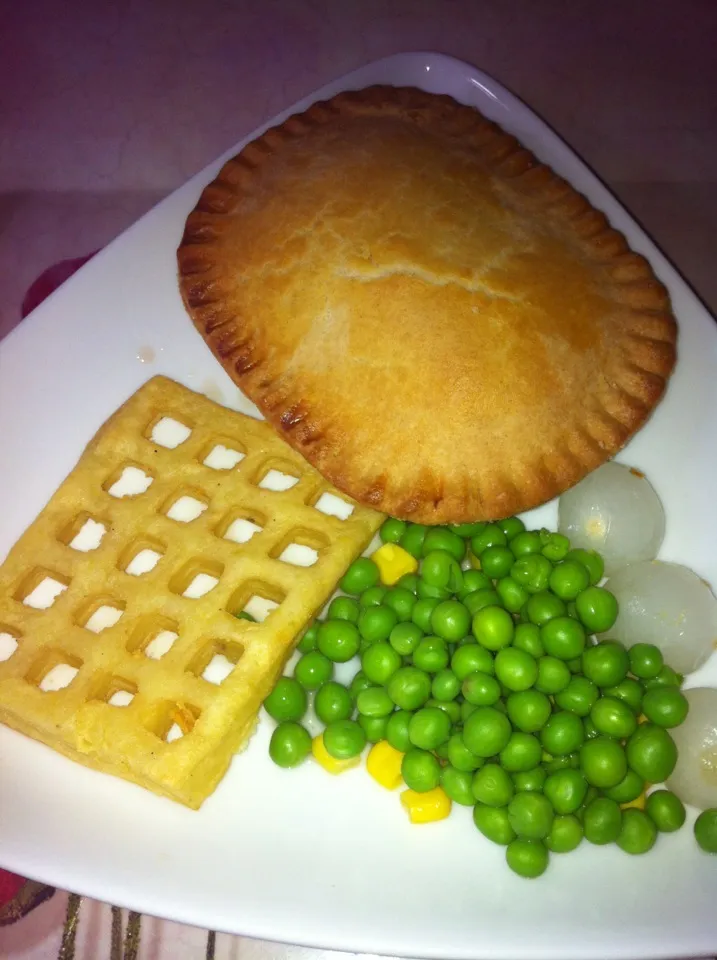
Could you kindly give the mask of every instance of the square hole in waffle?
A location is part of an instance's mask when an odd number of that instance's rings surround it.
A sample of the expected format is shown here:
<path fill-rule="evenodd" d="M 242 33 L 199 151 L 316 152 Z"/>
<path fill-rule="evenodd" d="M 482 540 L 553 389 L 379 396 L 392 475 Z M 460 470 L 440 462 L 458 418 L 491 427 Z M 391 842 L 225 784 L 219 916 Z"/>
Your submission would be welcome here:
<path fill-rule="evenodd" d="M 366 547 L 384 517 L 339 495 L 264 422 L 227 410 L 165 378 L 156 377 L 139 390 L 98 430 L 73 470 L 0 566 L 0 721 L 95 769 L 118 775 L 196 809 L 211 793 L 253 730 L 261 702 L 270 691 L 303 630 L 328 599 L 350 562 Z M 184 495 L 200 503 L 204 509 L 190 522 L 174 519 L 167 510 Z M 346 505 L 345 518 L 319 509 L 327 495 Z"/>

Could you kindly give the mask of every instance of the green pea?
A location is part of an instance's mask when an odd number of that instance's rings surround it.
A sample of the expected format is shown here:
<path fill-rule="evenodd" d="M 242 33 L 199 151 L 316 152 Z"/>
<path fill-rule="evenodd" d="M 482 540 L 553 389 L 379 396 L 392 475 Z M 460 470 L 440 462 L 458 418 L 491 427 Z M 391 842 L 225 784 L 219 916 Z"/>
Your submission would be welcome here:
<path fill-rule="evenodd" d="M 349 691 L 353 701 L 355 701 L 359 693 L 363 690 L 375 686 L 370 679 L 360 670 L 354 676 L 349 686 Z"/>
<path fill-rule="evenodd" d="M 599 691 L 596 685 L 583 676 L 572 676 L 566 687 L 555 695 L 555 703 L 562 709 L 576 714 L 581 717 L 588 716 L 599 695 Z"/>
<path fill-rule="evenodd" d="M 463 576 L 459 563 L 451 553 L 443 550 L 434 550 L 424 556 L 421 566 L 420 573 L 421 581 L 428 586 L 454 592 L 458 592 L 462 588 Z"/>
<path fill-rule="evenodd" d="M 479 706 L 472 704 L 465 699 L 460 705 L 461 717 L 461 722 L 465 723 L 465 721 Z"/>
<path fill-rule="evenodd" d="M 658 686 L 675 686 L 680 688 L 684 680 L 684 676 L 676 672 L 669 666 L 665 665 L 656 677 L 647 680 L 644 684 L 645 689 L 651 689 Z"/>
<path fill-rule="evenodd" d="M 563 618 L 566 612 L 566 607 L 562 600 L 548 591 L 539 591 L 530 596 L 520 612 L 522 619 L 538 626 L 542 626 L 555 618 Z"/>
<path fill-rule="evenodd" d="M 519 731 L 514 731 L 499 755 L 500 762 L 504 769 L 511 773 L 524 772 L 536 768 L 540 762 L 542 753 L 542 748 L 539 741 L 535 736 Z"/>
<path fill-rule="evenodd" d="M 421 558 L 423 542 L 427 531 L 427 527 L 419 524 L 409 523 L 407 528 L 399 540 L 399 545 L 405 550 L 417 559 Z"/>
<path fill-rule="evenodd" d="M 305 760 L 311 751 L 311 738 L 307 730 L 298 723 L 291 721 L 286 721 L 279 724 L 273 732 L 269 743 L 269 753 L 273 762 L 282 768 L 292 768 L 297 766 Z"/>
<path fill-rule="evenodd" d="M 505 576 L 497 581 L 495 589 L 506 609 L 513 613 L 519 613 L 529 599 L 529 595 L 525 589 L 510 576 Z"/>
<path fill-rule="evenodd" d="M 637 720 L 634 712 L 627 704 L 616 698 L 603 696 L 594 703 L 590 715 L 595 727 L 600 734 L 619 739 L 624 739 L 630 736 L 635 730 L 637 726 Z"/>
<path fill-rule="evenodd" d="M 544 727 L 551 713 L 551 704 L 547 697 L 542 693 L 536 690 L 528 690 L 509 694 L 506 703 L 508 715 L 512 723 L 517 729 L 527 733 L 536 733 Z"/>
<path fill-rule="evenodd" d="M 541 627 L 541 639 L 548 655 L 567 661 L 570 661 L 580 657 L 585 647 L 586 641 L 585 631 L 579 622 L 567 616 L 557 616 L 544 623 Z"/>
<path fill-rule="evenodd" d="M 497 526 L 502 530 L 509 542 L 517 536 L 525 531 L 525 525 L 519 517 L 511 516 L 497 522 Z"/>
<path fill-rule="evenodd" d="M 430 752 L 415 747 L 408 750 L 403 757 L 401 768 L 402 777 L 408 788 L 417 792 L 426 792 L 438 786 L 440 782 L 441 772 L 441 767 L 437 758 Z"/>
<path fill-rule="evenodd" d="M 512 774 L 512 778 L 516 792 L 520 791 L 524 792 L 537 791 L 542 791 L 547 777 L 547 773 L 542 766 L 537 766 L 529 770 L 519 771 Z"/>
<path fill-rule="evenodd" d="M 584 565 L 575 560 L 564 560 L 555 567 L 551 573 L 549 581 L 550 590 L 563 601 L 575 600 L 579 594 L 585 590 L 590 584 L 589 574 Z"/>
<path fill-rule="evenodd" d="M 709 808 L 701 812 L 694 823 L 694 833 L 698 846 L 704 851 L 712 854 L 717 853 L 717 808 Z"/>
<path fill-rule="evenodd" d="M 545 750 L 543 753 L 543 766 L 548 775 L 565 770 L 576 770 L 580 768 L 579 752 L 572 752 L 568 754 L 560 755 L 554 757 Z"/>
<path fill-rule="evenodd" d="M 529 654 L 537 660 L 545 654 L 545 650 L 541 638 L 540 629 L 537 625 L 527 622 L 516 623 L 512 646 Z"/>
<path fill-rule="evenodd" d="M 461 682 L 471 673 L 480 672 L 494 675 L 494 659 L 490 652 L 477 644 L 467 644 L 456 649 L 451 658 L 451 669 Z"/>
<path fill-rule="evenodd" d="M 635 643 L 628 651 L 630 671 L 637 678 L 647 680 L 656 677 L 664 665 L 663 655 L 659 648 L 652 644 L 644 643 Z"/>
<path fill-rule="evenodd" d="M 359 594 L 379 583 L 380 575 L 379 570 L 374 561 L 366 557 L 360 557 L 353 561 L 339 582 L 340 589 L 345 593 L 355 595 Z"/>
<path fill-rule="evenodd" d="M 683 693 L 675 686 L 665 686 L 653 687 L 645 692 L 642 702 L 642 711 L 649 721 L 661 727 L 670 728 L 680 725 L 686 719 L 689 707 L 689 703 Z"/>
<path fill-rule="evenodd" d="M 628 803 L 636 799 L 644 792 L 645 786 L 645 780 L 634 771 L 629 768 L 623 779 L 616 785 L 603 791 L 605 795 L 619 804 Z"/>
<path fill-rule="evenodd" d="M 626 745 L 627 761 L 630 767 L 649 783 L 662 783 L 672 774 L 677 760 L 677 751 L 674 741 L 665 729 L 652 723 L 641 723 L 629 738 Z"/>
<path fill-rule="evenodd" d="M 542 549 L 543 544 L 538 531 L 523 531 L 510 538 L 509 546 L 514 556 L 518 559 L 533 554 L 538 554 Z"/>
<path fill-rule="evenodd" d="M 472 791 L 472 774 L 466 771 L 462 771 L 449 764 L 442 769 L 441 776 L 441 785 L 444 791 L 451 800 L 462 805 L 469 806 L 473 806 L 475 802 Z"/>
<path fill-rule="evenodd" d="M 436 636 L 428 636 L 422 638 L 413 653 L 413 662 L 416 667 L 428 673 L 436 673 L 446 668 L 450 659 L 449 651 L 445 640 Z"/>
<path fill-rule="evenodd" d="M 547 836 L 551 829 L 554 818 L 554 811 L 549 800 L 542 794 L 533 792 L 517 793 L 508 804 L 508 814 L 510 823 L 517 836 L 527 839 L 538 840 Z"/>
<path fill-rule="evenodd" d="M 411 746 L 409 735 L 409 725 L 412 714 L 404 710 L 398 710 L 389 715 L 386 727 L 386 738 L 392 747 L 404 754 Z"/>
<path fill-rule="evenodd" d="M 364 731 L 357 721 L 350 720 L 333 721 L 327 725 L 323 733 L 323 740 L 324 746 L 329 755 L 340 760 L 353 758 L 362 752 L 366 743 L 366 736 Z"/>
<path fill-rule="evenodd" d="M 388 606 L 382 604 L 376 606 L 366 607 L 361 611 L 358 622 L 358 634 L 369 643 L 375 643 L 387 640 L 398 621 L 397 613 Z"/>
<path fill-rule="evenodd" d="M 662 789 L 651 793 L 646 800 L 645 811 L 660 832 L 674 832 L 684 825 L 686 817 L 686 811 L 683 803 L 674 793 L 668 790 Z"/>
<path fill-rule="evenodd" d="M 483 765 L 483 759 L 474 755 L 465 745 L 460 733 L 453 733 L 448 740 L 446 753 L 447 759 L 453 767 L 462 771 L 469 772 L 473 772 Z"/>
<path fill-rule="evenodd" d="M 615 641 L 604 641 L 592 646 L 587 646 L 582 655 L 583 673 L 599 687 L 612 687 L 622 682 L 626 677 L 629 666 L 629 661 L 627 652 L 621 644 Z"/>
<path fill-rule="evenodd" d="M 373 744 L 377 743 L 382 740 L 386 739 L 386 732 L 389 716 L 369 716 L 361 713 L 358 717 L 358 722 L 365 734 L 367 742 Z"/>
<path fill-rule="evenodd" d="M 459 564 L 465 556 L 466 549 L 466 545 L 463 539 L 459 535 L 444 527 L 432 527 L 427 530 L 422 546 L 422 553 L 424 557 L 432 551 L 444 551 L 452 555 Z"/>
<path fill-rule="evenodd" d="M 438 604 L 434 609 L 431 615 L 431 627 L 434 634 L 450 642 L 455 642 L 469 633 L 471 625 L 471 618 L 468 610 L 462 603 L 456 600 L 447 600 Z"/>
<path fill-rule="evenodd" d="M 563 710 L 551 715 L 540 732 L 540 739 L 546 751 L 554 756 L 561 756 L 572 753 L 578 749 L 584 740 L 584 731 L 581 719 L 576 715 Z"/>
<path fill-rule="evenodd" d="M 571 852 L 579 846 L 583 837 L 583 826 L 576 816 L 569 814 L 567 815 L 557 815 L 554 819 L 550 832 L 544 840 L 545 845 L 550 852 L 558 854 Z"/>
<path fill-rule="evenodd" d="M 475 616 L 481 610 L 488 607 L 503 607 L 503 602 L 499 594 L 493 589 L 483 589 L 472 592 L 463 598 L 463 602 L 471 616 Z"/>
<path fill-rule="evenodd" d="M 507 546 L 494 545 L 486 548 L 480 556 L 481 568 L 486 575 L 495 580 L 508 576 L 515 561 L 513 554 Z"/>
<path fill-rule="evenodd" d="M 353 622 L 346 620 L 327 620 L 319 627 L 317 643 L 318 650 L 331 661 L 338 663 L 346 662 L 355 656 L 359 651 L 360 641 L 359 631 Z"/>
<path fill-rule="evenodd" d="M 488 839 L 497 844 L 507 846 L 516 838 L 509 820 L 507 806 L 497 807 L 477 802 L 473 810 L 473 821 L 478 830 Z"/>
<path fill-rule="evenodd" d="M 511 570 L 511 576 L 531 594 L 547 591 L 550 577 L 553 567 L 549 560 L 540 553 L 529 553 L 516 560 Z"/>
<path fill-rule="evenodd" d="M 318 634 L 319 622 L 317 620 L 307 628 L 297 645 L 297 649 L 302 653 L 306 653 L 316 649 L 316 643 Z"/>
<path fill-rule="evenodd" d="M 410 656 L 413 652 L 423 636 L 421 629 L 413 623 L 404 622 L 398 624 L 393 628 L 389 637 L 389 642 L 391 646 L 401 657 Z"/>
<path fill-rule="evenodd" d="M 466 701 L 477 706 L 493 706 L 500 698 L 500 685 L 495 677 L 481 671 L 476 671 L 467 675 L 463 681 L 461 691 Z"/>
<path fill-rule="evenodd" d="M 576 812 L 584 802 L 588 787 L 587 781 L 579 770 L 571 768 L 563 768 L 547 776 L 544 786 L 544 793 L 557 814 L 571 814 Z"/>
<path fill-rule="evenodd" d="M 538 673 L 535 683 L 536 690 L 553 696 L 568 686 L 571 676 L 569 669 L 563 660 L 548 656 L 543 656 L 537 661 Z"/>
<path fill-rule="evenodd" d="M 461 682 L 455 674 L 450 669 L 444 669 L 435 674 L 432 681 L 432 695 L 434 699 L 444 702 L 454 701 L 461 691 Z"/>
<path fill-rule="evenodd" d="M 590 739 L 599 736 L 599 732 L 595 726 L 590 716 L 583 717 L 583 724 L 585 735 L 585 739 Z M 557 704 L 557 697 L 556 702 Z"/>
<path fill-rule="evenodd" d="M 401 520 L 389 517 L 384 522 L 379 530 L 379 537 L 383 543 L 393 543 L 398 544 L 408 528 L 408 524 Z"/>
<path fill-rule="evenodd" d="M 307 696 L 304 688 L 296 679 L 288 677 L 280 677 L 273 690 L 264 702 L 264 707 L 269 715 L 277 722 L 292 721 L 299 721 L 305 714 L 307 707 Z"/>
<path fill-rule="evenodd" d="M 598 586 L 590 586 L 579 594 L 575 600 L 578 617 L 590 633 L 602 633 L 610 629 L 615 623 L 618 613 L 618 605 L 615 596 L 606 589 Z"/>
<path fill-rule="evenodd" d="M 493 589 L 492 581 L 485 574 L 482 570 L 473 569 L 463 570 L 463 583 L 457 594 L 459 600 L 463 601 L 468 594 L 479 590 L 488 589 Z"/>
<path fill-rule="evenodd" d="M 418 574 L 412 573 L 406 573 L 400 577 L 395 586 L 407 590 L 415 596 L 417 592 L 417 588 L 419 580 Z"/>
<path fill-rule="evenodd" d="M 319 688 L 314 698 L 314 710 L 319 720 L 326 725 L 334 721 L 349 719 L 353 713 L 354 705 L 352 696 L 348 689 L 343 685 L 334 681 L 328 681 Z"/>
<path fill-rule="evenodd" d="M 375 586 L 364 591 L 359 597 L 359 606 L 362 608 L 381 605 L 387 592 L 387 588 L 380 586 Z"/>
<path fill-rule="evenodd" d="M 513 797 L 514 791 L 513 783 L 509 775 L 502 767 L 495 763 L 487 763 L 474 773 L 472 783 L 472 790 L 474 797 L 478 802 L 494 807 L 502 807 L 507 805 Z"/>
<path fill-rule="evenodd" d="M 401 655 L 388 643 L 380 642 L 371 645 L 363 653 L 361 659 L 362 670 L 369 680 L 378 685 L 385 685 L 390 678 L 402 665 Z"/>
<path fill-rule="evenodd" d="M 431 692 L 431 678 L 427 673 L 414 666 L 405 666 L 398 669 L 389 679 L 386 689 L 393 703 L 402 710 L 414 711 L 422 706 L 429 699 Z"/>
<path fill-rule="evenodd" d="M 655 844 L 657 837 L 657 828 L 648 815 L 642 811 L 634 808 L 622 811 L 622 826 L 616 841 L 618 846 L 625 852 L 632 855 L 640 855 L 649 851 Z"/>
<path fill-rule="evenodd" d="M 521 877 L 533 879 L 542 875 L 548 867 L 549 855 L 547 848 L 542 841 L 518 838 L 512 841 L 506 848 L 506 861 L 511 870 Z"/>
<path fill-rule="evenodd" d="M 541 551 L 543 555 L 553 563 L 557 563 L 563 560 L 566 556 L 570 549 L 570 542 L 568 538 L 561 534 L 545 530 L 540 532 L 543 545 Z"/>
<path fill-rule="evenodd" d="M 394 710 L 394 704 L 387 692 L 383 687 L 374 686 L 361 691 L 356 698 L 356 706 L 359 714 L 372 717 L 381 717 L 388 716 Z"/>
<path fill-rule="evenodd" d="M 409 725 L 409 736 L 411 743 L 415 746 L 425 750 L 433 750 L 449 739 L 451 726 L 450 718 L 442 711 L 433 707 L 424 707 L 415 712 L 411 718 Z"/>
<path fill-rule="evenodd" d="M 352 597 L 342 596 L 334 598 L 329 605 L 327 615 L 327 620 L 344 620 L 356 623 L 358 619 L 360 608 L 358 601 Z"/>
<path fill-rule="evenodd" d="M 430 585 L 422 579 L 419 579 L 417 590 L 417 596 L 419 600 L 428 599 L 435 600 L 439 602 L 445 600 L 450 599 L 451 595 L 451 591 L 448 587 L 444 588 Z"/>
<path fill-rule="evenodd" d="M 588 550 L 577 548 L 569 551 L 566 555 L 565 560 L 574 560 L 581 563 L 587 569 L 591 584 L 595 585 L 604 577 L 604 562 L 600 554 L 593 550 Z"/>
<path fill-rule="evenodd" d="M 313 651 L 303 655 L 297 662 L 294 668 L 294 677 L 306 690 L 316 690 L 324 683 L 332 678 L 333 672 L 333 662 L 323 654 L 317 651 Z"/>
<path fill-rule="evenodd" d="M 526 690 L 534 685 L 538 677 L 538 664 L 534 657 L 522 650 L 511 647 L 506 647 L 498 651 L 494 661 L 496 677 L 501 684 L 510 692 L 518 692 Z"/>
<path fill-rule="evenodd" d="M 622 812 L 620 806 L 613 800 L 605 796 L 594 798 L 586 807 L 583 816 L 583 826 L 585 838 L 591 843 L 598 845 L 603 845 L 617 841 L 621 831 L 622 823 Z"/>
<path fill-rule="evenodd" d="M 480 558 L 483 552 L 490 547 L 497 546 L 505 546 L 507 542 L 506 536 L 502 529 L 496 524 L 489 523 L 475 536 L 471 538 L 471 550 L 475 557 Z"/>
<path fill-rule="evenodd" d="M 606 688 L 603 691 L 604 695 L 620 700 L 625 703 L 637 714 L 641 713 L 643 693 L 644 692 L 641 684 L 637 680 L 627 677 L 615 686 Z"/>
<path fill-rule="evenodd" d="M 498 754 L 508 742 L 511 734 L 511 725 L 508 717 L 493 707 L 479 707 L 465 720 L 462 734 L 464 742 L 468 749 L 476 755 L 485 758 Z"/>
<path fill-rule="evenodd" d="M 616 786 L 623 780 L 627 772 L 627 760 L 625 750 L 616 740 L 604 737 L 597 737 L 590 740 L 585 741 L 580 749 L 580 762 L 582 771 L 588 783 L 602 790 L 606 790 Z"/>
<path fill-rule="evenodd" d="M 406 622 L 411 620 L 412 610 L 417 600 L 416 596 L 409 590 L 399 586 L 395 586 L 388 590 L 383 601 L 384 605 L 392 609 L 395 613 L 399 622 Z"/>
<path fill-rule="evenodd" d="M 431 633 L 431 621 L 433 610 L 438 606 L 441 601 L 435 598 L 424 598 L 418 599 L 412 610 L 411 619 L 414 624 L 419 627 L 424 634 Z"/>
<path fill-rule="evenodd" d="M 496 651 L 509 645 L 513 639 L 514 625 L 511 615 L 501 607 L 485 607 L 477 612 L 473 618 L 472 627 L 473 634 L 480 645 L 491 651 Z"/>

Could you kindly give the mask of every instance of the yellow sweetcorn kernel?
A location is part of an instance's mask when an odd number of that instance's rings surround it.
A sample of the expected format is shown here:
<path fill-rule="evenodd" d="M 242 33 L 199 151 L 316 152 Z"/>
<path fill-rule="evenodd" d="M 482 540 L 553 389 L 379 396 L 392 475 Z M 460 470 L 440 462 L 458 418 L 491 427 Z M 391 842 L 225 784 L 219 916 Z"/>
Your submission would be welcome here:
<path fill-rule="evenodd" d="M 409 789 L 404 791 L 401 795 L 401 803 L 408 814 L 411 823 L 418 824 L 440 821 L 448 817 L 451 811 L 452 803 L 450 799 L 439 786 L 428 791 L 419 793 Z"/>
<path fill-rule="evenodd" d="M 369 773 L 380 785 L 389 790 L 395 790 L 402 782 L 401 765 L 404 755 L 385 740 L 382 740 L 375 744 L 369 752 L 366 765 Z"/>
<path fill-rule="evenodd" d="M 371 559 L 375 562 L 379 569 L 381 580 L 386 586 L 393 586 L 404 574 L 413 573 L 418 569 L 418 560 L 397 544 L 386 543 L 373 553 Z"/>
<path fill-rule="evenodd" d="M 648 787 L 647 785 L 644 791 L 637 797 L 630 801 L 620 804 L 621 809 L 623 810 L 631 808 L 635 808 L 640 810 L 644 810 L 646 805 L 646 791 Z"/>
<path fill-rule="evenodd" d="M 312 754 L 315 760 L 328 772 L 334 775 L 337 775 L 360 764 L 360 754 L 352 758 L 340 760 L 333 757 L 327 752 L 323 740 L 323 735 L 318 735 L 312 741 Z"/>

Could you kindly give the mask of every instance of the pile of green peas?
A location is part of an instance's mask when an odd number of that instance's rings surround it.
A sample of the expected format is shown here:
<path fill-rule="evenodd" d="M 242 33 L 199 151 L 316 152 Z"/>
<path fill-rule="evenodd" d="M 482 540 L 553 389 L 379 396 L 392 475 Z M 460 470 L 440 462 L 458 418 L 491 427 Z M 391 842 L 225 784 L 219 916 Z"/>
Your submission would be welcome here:
<path fill-rule="evenodd" d="M 380 531 L 382 543 L 396 543 L 420 561 L 419 570 L 387 588 L 380 583 L 378 566 L 368 557 L 357 558 L 338 584 L 344 593 L 331 601 L 324 619 L 313 622 L 297 645 L 301 655 L 291 675 L 283 677 L 264 705 L 278 723 L 270 742 L 270 757 L 282 767 L 296 766 L 310 754 L 312 737 L 301 723 L 313 692 L 313 711 L 324 725 L 323 740 L 327 754 L 339 760 L 355 757 L 367 746 L 384 739 L 403 754 L 402 775 L 408 788 L 422 793 L 440 785 L 454 803 L 472 807 L 474 824 L 485 837 L 506 847 L 507 865 L 522 877 L 537 877 L 547 869 L 550 854 L 573 851 L 583 839 L 598 845 L 614 843 L 630 855 L 650 851 L 659 833 L 676 831 L 685 822 L 685 807 L 675 794 L 663 788 L 649 795 L 644 809 L 623 806 L 641 797 L 647 785 L 662 783 L 672 773 L 678 753 L 668 730 L 684 721 L 689 704 L 680 689 L 683 678 L 665 664 L 658 647 L 640 643 L 628 648 L 613 640 L 598 643 L 592 635 L 610 630 L 618 614 L 616 598 L 600 585 L 605 567 L 598 553 L 572 548 L 567 537 L 547 530 L 527 530 L 518 517 L 497 522 L 434 528 L 387 518 Z M 334 668 L 357 658 L 361 663 L 349 685 L 334 680 Z M 717 828 L 710 819 L 702 832 L 717 848 Z"/>

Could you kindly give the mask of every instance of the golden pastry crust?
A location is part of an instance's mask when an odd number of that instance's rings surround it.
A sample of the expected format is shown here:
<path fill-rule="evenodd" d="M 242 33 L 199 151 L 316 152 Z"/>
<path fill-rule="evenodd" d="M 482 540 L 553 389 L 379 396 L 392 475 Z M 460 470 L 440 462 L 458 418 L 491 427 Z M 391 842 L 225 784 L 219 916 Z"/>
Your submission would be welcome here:
<path fill-rule="evenodd" d="M 676 327 L 667 293 L 647 263 L 588 201 L 511 137 L 471 107 L 411 88 L 374 87 L 340 94 L 265 132 L 226 164 L 190 214 L 178 254 L 181 293 L 192 320 L 224 368 L 280 434 L 333 483 L 360 502 L 399 517 L 430 524 L 498 518 L 536 506 L 565 490 L 615 453 L 642 426 L 661 397 L 675 362 Z"/>

